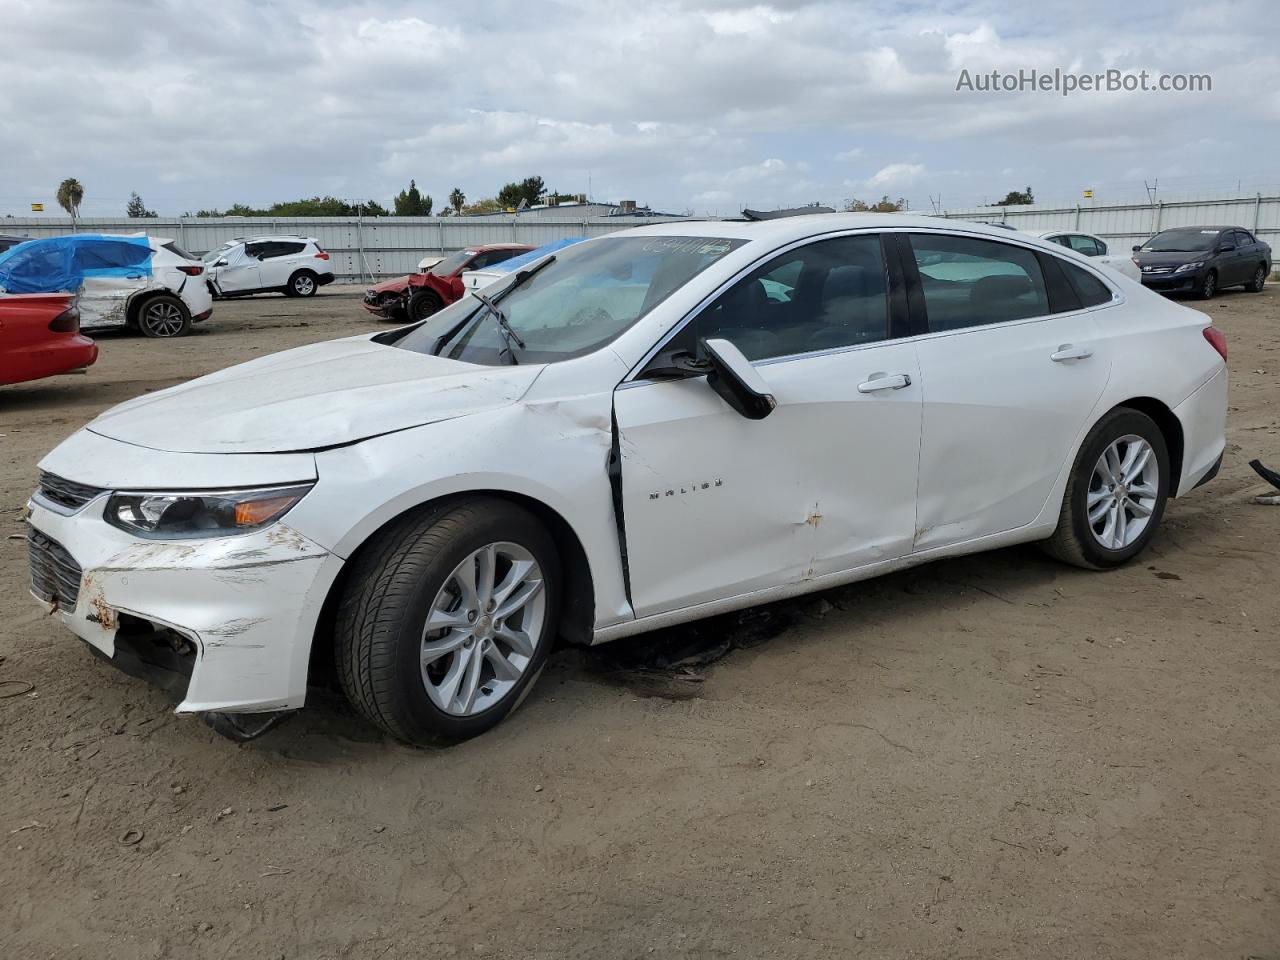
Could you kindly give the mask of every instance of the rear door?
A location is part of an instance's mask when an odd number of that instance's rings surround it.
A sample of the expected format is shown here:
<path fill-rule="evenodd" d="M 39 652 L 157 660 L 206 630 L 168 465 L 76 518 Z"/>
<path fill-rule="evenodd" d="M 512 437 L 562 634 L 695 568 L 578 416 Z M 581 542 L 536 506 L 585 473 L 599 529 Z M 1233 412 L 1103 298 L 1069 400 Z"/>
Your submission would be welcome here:
<path fill-rule="evenodd" d="M 154 257 L 147 249 L 136 244 L 115 243 L 108 239 L 104 239 L 78 254 L 84 264 L 83 283 L 80 293 L 79 307 L 82 328 L 122 326 L 127 322 L 128 303 L 132 296 L 152 285 Z"/>
<path fill-rule="evenodd" d="M 678 350 L 696 353 L 703 338 L 725 338 L 745 353 L 776 398 L 777 408 L 763 420 L 749 420 L 732 410 L 699 375 L 674 380 L 650 377 L 645 369 L 615 392 L 615 409 L 622 462 L 622 493 L 633 603 L 638 617 L 806 580 L 911 553 L 921 405 L 915 347 L 890 324 L 890 287 L 878 235 L 858 234 L 799 244 L 750 272 L 697 312 L 657 356 Z M 899 285 L 900 316 L 905 323 L 905 297 Z"/>
<path fill-rule="evenodd" d="M 298 269 L 300 256 L 307 246 L 303 241 L 272 241 L 265 244 L 260 263 L 260 283 L 263 288 L 270 289 L 284 287 L 295 270 Z"/>
<path fill-rule="evenodd" d="M 1100 336 L 1093 310 L 1081 308 L 1081 299 L 1067 283 L 1066 267 L 1084 273 L 1109 301 L 1112 291 L 1085 270 L 1028 247 L 987 238 L 912 232 L 903 235 L 904 264 L 914 316 L 924 332 L 917 341 L 923 402 L 915 551 L 927 550 L 1012 530 L 1036 519 L 1107 383 L 1111 365 L 1107 341 Z"/>

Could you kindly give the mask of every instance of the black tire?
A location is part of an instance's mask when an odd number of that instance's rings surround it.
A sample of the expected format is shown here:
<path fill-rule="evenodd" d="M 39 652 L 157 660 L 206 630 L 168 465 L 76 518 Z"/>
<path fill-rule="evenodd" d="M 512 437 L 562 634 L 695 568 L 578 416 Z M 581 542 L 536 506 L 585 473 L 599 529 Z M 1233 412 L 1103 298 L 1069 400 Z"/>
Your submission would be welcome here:
<path fill-rule="evenodd" d="M 392 523 L 361 548 L 353 564 L 335 619 L 335 658 L 340 684 L 350 703 L 367 719 L 401 741 L 421 745 L 445 745 L 474 737 L 494 727 L 519 706 L 541 672 L 553 643 L 557 625 L 560 565 L 555 542 L 535 516 L 506 500 L 477 498 L 419 510 Z M 515 543 L 532 553 L 542 570 L 547 607 L 543 627 L 524 672 L 505 697 L 481 712 L 462 717 L 444 712 L 427 694 L 420 663 L 424 623 L 435 597 L 461 561 L 482 546 L 501 541 Z"/>
<path fill-rule="evenodd" d="M 317 275 L 308 270 L 298 270 L 290 277 L 284 291 L 285 295 L 291 297 L 311 297 L 315 295 L 319 287 Z"/>
<path fill-rule="evenodd" d="M 1245 285 L 1246 291 L 1253 293 L 1261 293 L 1264 287 L 1267 274 L 1267 270 L 1265 264 L 1260 264 L 1257 268 L 1251 281 Z"/>
<path fill-rule="evenodd" d="M 439 296 L 431 290 L 420 290 L 413 293 L 408 299 L 407 308 L 409 322 L 416 322 L 426 319 L 442 308 L 443 304 Z"/>
<path fill-rule="evenodd" d="M 147 299 L 136 312 L 135 322 L 137 327 L 143 335 L 149 338 L 171 338 L 185 336 L 191 332 L 192 326 L 191 315 L 185 304 L 179 298 L 169 295 L 159 295 Z"/>
<path fill-rule="evenodd" d="M 1052 556 L 1064 562 L 1087 569 L 1102 570 L 1124 565 L 1144 550 L 1157 530 L 1165 508 L 1172 479 L 1167 443 L 1160 429 L 1149 416 L 1131 408 L 1120 407 L 1111 411 L 1096 424 L 1082 445 L 1074 464 L 1064 495 L 1058 524 L 1053 535 L 1040 545 Z M 1153 447 L 1159 474 L 1154 508 L 1146 526 L 1135 541 L 1123 549 L 1112 549 L 1103 545 L 1095 536 L 1088 520 L 1087 500 L 1095 466 L 1109 445 L 1127 435 L 1138 435 Z"/>
<path fill-rule="evenodd" d="M 1196 299 L 1207 300 L 1212 299 L 1218 291 L 1218 287 L 1217 282 L 1218 278 L 1215 270 L 1210 270 L 1205 275 L 1195 293 Z"/>

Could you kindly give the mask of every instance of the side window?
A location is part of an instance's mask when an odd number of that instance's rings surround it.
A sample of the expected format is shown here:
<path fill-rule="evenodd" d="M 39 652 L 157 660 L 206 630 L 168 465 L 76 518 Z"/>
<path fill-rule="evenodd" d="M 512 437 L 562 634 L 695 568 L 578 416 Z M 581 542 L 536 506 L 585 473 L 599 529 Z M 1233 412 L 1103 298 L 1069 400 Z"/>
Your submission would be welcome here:
<path fill-rule="evenodd" d="M 885 270 L 879 236 L 862 234 L 814 242 L 781 254 L 746 276 L 695 317 L 679 336 L 681 343 L 672 346 L 695 353 L 701 338 L 724 338 L 735 344 L 749 359 L 759 360 L 870 343 L 887 339 L 889 326 Z"/>
<path fill-rule="evenodd" d="M 947 331 L 1046 315 L 1050 312 L 1044 278 L 1035 254 L 1030 250 L 995 241 L 966 237 L 907 233 L 920 276 L 930 331 Z"/>
<path fill-rule="evenodd" d="M 1078 234 L 1072 234 L 1068 236 L 1069 243 L 1067 244 L 1069 248 L 1086 256 L 1092 257 L 1099 255 L 1102 251 L 1098 250 L 1098 245 L 1092 237 Z"/>
<path fill-rule="evenodd" d="M 1059 258 L 1054 259 L 1079 299 L 1082 309 L 1110 302 L 1112 298 L 1112 292 L 1103 282 L 1089 272 Z"/>
<path fill-rule="evenodd" d="M 270 244 L 264 241 L 260 242 L 249 243 L 245 245 L 245 251 L 248 256 L 256 258 L 264 257 L 267 253 Z"/>
<path fill-rule="evenodd" d="M 1058 235 L 1048 238 L 1052 242 L 1065 247 L 1071 247 L 1069 235 Z"/>
<path fill-rule="evenodd" d="M 1240 247 L 1253 244 L 1255 242 L 1252 236 L 1247 231 L 1241 230 L 1236 230 L 1235 233 L 1237 246 Z"/>
<path fill-rule="evenodd" d="M 464 269 L 469 270 L 478 270 L 500 261 L 495 258 L 496 251 L 479 253 L 467 265 Z"/>

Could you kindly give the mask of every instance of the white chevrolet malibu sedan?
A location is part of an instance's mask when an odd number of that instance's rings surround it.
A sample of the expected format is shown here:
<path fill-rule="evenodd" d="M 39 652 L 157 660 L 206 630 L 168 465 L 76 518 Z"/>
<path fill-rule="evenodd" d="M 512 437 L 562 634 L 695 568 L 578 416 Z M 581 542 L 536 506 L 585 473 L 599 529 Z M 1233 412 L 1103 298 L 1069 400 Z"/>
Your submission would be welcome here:
<path fill-rule="evenodd" d="M 410 327 L 286 350 L 108 410 L 45 457 L 30 509 L 32 592 L 47 609 L 102 655 L 171 669 L 185 692 L 178 712 L 210 714 L 245 735 L 305 702 L 309 678 L 331 669 L 359 712 L 394 736 L 417 744 L 456 741 L 492 728 L 525 698 L 557 640 L 595 643 L 882 574 L 935 559 L 1033 540 L 1079 567 L 1106 569 L 1133 559 L 1155 535 L 1167 500 L 1212 478 L 1223 456 L 1227 381 L 1224 338 L 1206 319 L 1055 243 L 973 224 L 891 215 L 822 215 L 765 222 L 682 222 L 643 227 L 568 247 Z"/>

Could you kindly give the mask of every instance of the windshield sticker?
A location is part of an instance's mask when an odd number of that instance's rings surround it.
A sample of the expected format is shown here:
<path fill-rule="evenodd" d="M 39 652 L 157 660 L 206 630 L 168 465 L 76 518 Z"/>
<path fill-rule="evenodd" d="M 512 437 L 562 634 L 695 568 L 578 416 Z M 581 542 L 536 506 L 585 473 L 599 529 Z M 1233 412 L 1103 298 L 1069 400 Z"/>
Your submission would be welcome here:
<path fill-rule="evenodd" d="M 732 250 L 732 244 L 729 240 L 697 237 L 661 237 L 649 240 L 642 248 L 643 252 L 670 253 L 687 253 L 708 256 L 722 256 Z"/>

